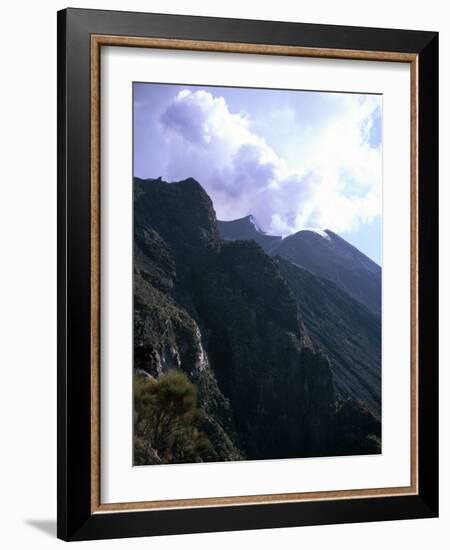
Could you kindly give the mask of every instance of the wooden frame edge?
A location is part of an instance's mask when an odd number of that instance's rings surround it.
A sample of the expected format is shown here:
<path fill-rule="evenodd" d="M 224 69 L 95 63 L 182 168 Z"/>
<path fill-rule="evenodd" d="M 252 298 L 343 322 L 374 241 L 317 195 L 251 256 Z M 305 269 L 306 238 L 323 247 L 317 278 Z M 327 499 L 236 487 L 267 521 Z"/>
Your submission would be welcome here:
<path fill-rule="evenodd" d="M 91 235 L 90 239 L 91 269 L 90 278 L 91 286 L 91 422 L 91 514 L 100 507 L 100 267 L 100 214 L 101 208 L 100 191 L 101 187 L 100 178 L 100 45 L 92 40 L 91 44 L 90 91 L 90 176 L 91 180 L 90 195 L 91 204 L 90 213 L 90 225 Z"/>
<path fill-rule="evenodd" d="M 227 42 L 153 38 L 92 34 L 90 44 L 91 49 L 90 62 L 90 123 L 91 231 L 90 247 L 91 259 L 91 482 L 91 514 L 128 511 L 175 509 L 296 502 L 405 496 L 419 494 L 418 461 L 418 289 L 418 96 L 418 54 L 395 52 L 352 50 Z M 141 47 L 199 51 L 324 58 L 401 62 L 410 64 L 410 100 L 411 196 L 410 202 L 411 240 L 411 406 L 411 485 L 403 487 L 381 488 L 242 496 L 112 503 L 101 504 L 100 481 L 100 268 L 100 71 L 100 46 Z"/>
<path fill-rule="evenodd" d="M 411 167 L 410 220 L 411 229 L 410 248 L 410 260 L 411 264 L 410 273 L 411 288 L 410 292 L 411 300 L 411 323 L 410 327 L 411 333 L 410 339 L 411 343 L 411 388 L 410 392 L 411 400 L 410 406 L 411 428 L 411 485 L 415 490 L 415 494 L 418 494 L 419 482 L 419 436 L 418 417 L 419 395 L 419 298 L 419 241 L 418 188 L 419 181 L 418 162 L 419 139 L 418 116 L 419 88 L 419 66 L 418 55 L 410 62 L 410 83 L 411 87 L 410 94 L 410 145 L 411 149 L 410 156 Z"/>
<path fill-rule="evenodd" d="M 285 46 L 269 44 L 243 43 L 199 40 L 179 39 L 155 38 L 92 34 L 91 39 L 91 45 L 97 46 L 116 46 L 158 48 L 178 50 L 186 50 L 212 52 L 237 53 L 305 57 L 313 57 L 364 60 L 401 62 L 414 62 L 416 54 L 397 52 L 326 48 L 316 48 L 300 46 Z"/>

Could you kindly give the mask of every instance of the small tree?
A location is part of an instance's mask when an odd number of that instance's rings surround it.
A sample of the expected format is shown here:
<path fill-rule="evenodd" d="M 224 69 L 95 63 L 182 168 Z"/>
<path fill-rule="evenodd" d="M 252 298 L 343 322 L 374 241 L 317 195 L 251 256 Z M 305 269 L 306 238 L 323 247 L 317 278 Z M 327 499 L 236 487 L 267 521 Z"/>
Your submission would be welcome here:
<path fill-rule="evenodd" d="M 162 463 L 197 462 L 207 459 L 211 452 L 211 444 L 206 436 L 198 429 L 204 420 L 204 415 L 197 407 L 197 389 L 182 371 L 172 370 L 156 379 L 146 379 L 139 376 L 135 376 L 134 395 L 134 408 L 135 464 Z"/>

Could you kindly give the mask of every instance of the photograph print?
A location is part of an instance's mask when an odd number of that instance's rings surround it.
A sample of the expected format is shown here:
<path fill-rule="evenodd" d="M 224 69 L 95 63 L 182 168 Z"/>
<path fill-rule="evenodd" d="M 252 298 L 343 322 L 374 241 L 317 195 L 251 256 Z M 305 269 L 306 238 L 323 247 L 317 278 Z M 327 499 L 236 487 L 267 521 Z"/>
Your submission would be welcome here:
<path fill-rule="evenodd" d="M 382 175 L 382 96 L 378 94 L 145 83 L 133 83 L 133 206 L 133 466 L 250 460 L 369 455 L 382 453 L 381 363 Z"/>

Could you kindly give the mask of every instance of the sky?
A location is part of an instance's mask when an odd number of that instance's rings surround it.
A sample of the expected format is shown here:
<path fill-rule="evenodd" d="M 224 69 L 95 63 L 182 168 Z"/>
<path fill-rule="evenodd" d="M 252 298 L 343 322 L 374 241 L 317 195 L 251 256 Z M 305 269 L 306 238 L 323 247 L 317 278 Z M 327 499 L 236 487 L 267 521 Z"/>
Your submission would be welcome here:
<path fill-rule="evenodd" d="M 269 234 L 286 236 L 303 229 L 331 229 L 381 265 L 382 147 L 382 95 L 303 91 L 141 83 L 133 83 L 134 142 L 134 175 L 143 178 L 162 178 L 170 183 L 192 177 L 202 185 L 212 199 L 218 220 L 231 220 L 252 214 L 261 228 Z"/>

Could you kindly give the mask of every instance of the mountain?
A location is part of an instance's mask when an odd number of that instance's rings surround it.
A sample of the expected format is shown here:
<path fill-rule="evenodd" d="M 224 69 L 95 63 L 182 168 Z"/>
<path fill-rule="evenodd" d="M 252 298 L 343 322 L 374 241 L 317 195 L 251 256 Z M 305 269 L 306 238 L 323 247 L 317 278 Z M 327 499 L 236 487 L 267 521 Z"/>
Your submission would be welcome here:
<path fill-rule="evenodd" d="M 198 390 L 198 404 L 202 414 L 202 429 L 213 446 L 207 457 L 199 455 L 198 460 L 237 460 L 375 453 L 380 452 L 379 406 L 356 388 L 364 386 L 361 376 L 354 382 L 352 373 L 358 370 L 356 361 L 364 362 L 363 353 L 355 343 L 343 348 L 340 339 L 358 339 L 353 325 L 345 326 L 362 307 L 330 283 L 278 257 L 271 257 L 253 240 L 222 240 L 212 203 L 199 183 L 192 179 L 172 183 L 134 178 L 134 367 L 137 374 L 158 381 L 167 371 L 182 370 Z M 322 336 L 321 330 L 330 331 L 333 320 L 324 320 L 323 328 L 315 317 L 323 317 L 321 309 L 329 299 L 331 309 L 342 307 L 340 301 L 351 301 L 349 312 L 333 334 Z M 348 367 L 347 379 L 332 363 L 339 354 L 332 356 L 325 348 L 339 345 L 342 355 L 356 348 L 360 353 Z M 139 463 L 156 463 L 158 454 L 153 448 L 142 451 L 142 441 L 135 442 L 139 447 Z M 311 298 L 313 290 L 321 295 L 317 307 Z M 364 383 L 376 385 L 369 377 Z M 338 375 L 343 382 L 335 383 Z"/>
<path fill-rule="evenodd" d="M 339 236 L 329 230 L 320 233 L 313 231 L 303 230 L 282 240 L 278 247 L 271 252 L 307 269 L 320 276 L 328 279 L 377 314 L 381 314 L 381 268 L 366 256 Z"/>
<path fill-rule="evenodd" d="M 260 230 L 251 215 L 238 220 L 225 222 L 219 221 L 218 226 L 222 238 L 226 240 L 255 240 L 268 253 L 274 256 L 279 256 L 333 282 L 340 288 L 378 315 L 381 315 L 381 269 L 378 265 L 349 243 L 330 230 L 321 231 L 303 230 L 284 238 L 268 235 Z"/>
<path fill-rule="evenodd" d="M 278 245 L 281 243 L 281 237 L 268 235 L 260 229 L 253 216 L 249 215 L 249 216 L 231 221 L 217 221 L 217 225 L 221 238 L 225 240 L 253 240 L 256 242 L 268 253 Z"/>
<path fill-rule="evenodd" d="M 297 302 L 301 319 L 316 345 L 320 347 L 328 358 L 333 375 L 336 393 L 341 398 L 351 397 L 364 403 L 376 418 L 381 418 L 381 321 L 379 316 L 375 315 L 330 281 L 316 276 L 309 271 L 280 257 L 275 257 L 280 273 L 287 282 Z"/>
<path fill-rule="evenodd" d="M 362 401 L 376 418 L 381 418 L 381 319 L 379 314 L 379 302 L 381 298 L 381 270 L 377 265 L 347 242 L 329 230 L 322 232 L 304 230 L 284 239 L 268 236 L 260 230 L 251 216 L 228 222 L 218 222 L 218 228 L 223 239 L 255 240 L 274 259 L 282 276 L 288 284 L 297 302 L 301 319 L 316 345 L 320 347 L 329 360 L 337 396 L 344 399 L 349 397 Z"/>

